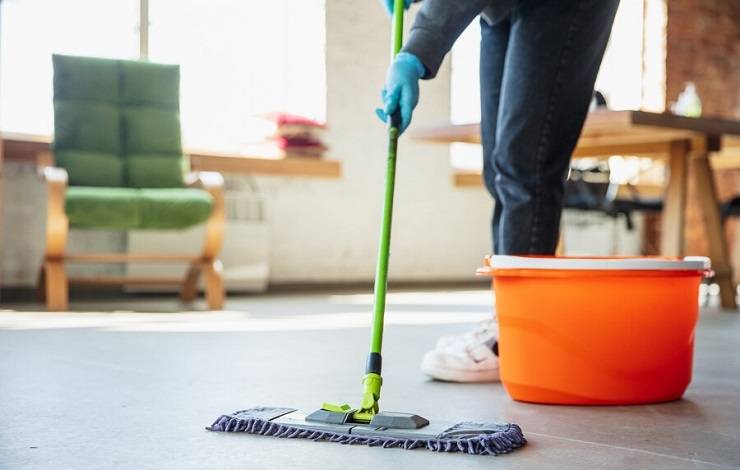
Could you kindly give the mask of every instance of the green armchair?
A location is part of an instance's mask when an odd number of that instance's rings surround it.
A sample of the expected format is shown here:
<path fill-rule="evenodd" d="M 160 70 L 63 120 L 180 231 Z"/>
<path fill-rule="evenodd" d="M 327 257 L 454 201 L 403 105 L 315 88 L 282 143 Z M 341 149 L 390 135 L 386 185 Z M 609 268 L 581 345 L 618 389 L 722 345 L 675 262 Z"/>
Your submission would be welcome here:
<path fill-rule="evenodd" d="M 53 55 L 55 133 L 51 156 L 46 160 L 54 161 L 55 167 L 43 167 L 42 174 L 48 184 L 48 201 L 45 254 L 39 285 L 49 310 L 66 310 L 68 306 L 68 283 L 75 282 L 93 284 L 182 283 L 182 300 L 191 301 L 197 294 L 197 283 L 200 273 L 204 275 L 207 302 L 211 309 L 222 309 L 224 298 L 221 262 L 217 258 L 221 248 L 225 224 L 223 182 L 221 174 L 208 172 L 189 173 L 189 161 L 182 151 L 179 115 L 179 66 L 143 62 Z M 179 230 L 206 223 L 205 246 L 200 254 L 178 256 L 159 254 L 95 253 L 67 254 L 65 248 L 69 228 L 127 230 L 165 229 Z M 190 265 L 185 279 L 158 279 L 119 277 L 68 279 L 64 264 L 70 262 L 184 262 Z"/>

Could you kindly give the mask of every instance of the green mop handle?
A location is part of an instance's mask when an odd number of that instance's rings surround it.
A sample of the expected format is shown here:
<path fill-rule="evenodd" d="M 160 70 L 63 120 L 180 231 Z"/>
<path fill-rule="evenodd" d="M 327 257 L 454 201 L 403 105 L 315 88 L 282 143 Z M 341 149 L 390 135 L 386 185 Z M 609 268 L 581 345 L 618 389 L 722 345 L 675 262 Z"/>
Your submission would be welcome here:
<path fill-rule="evenodd" d="M 399 134 L 399 116 L 397 111 L 389 120 L 388 137 L 388 151 L 386 168 L 384 202 L 382 218 L 374 293 L 374 313 L 371 337 L 370 352 L 367 359 L 366 374 L 381 374 L 381 355 L 386 297 L 388 268 L 394 193 L 397 145 Z M 401 50 L 403 38 L 403 24 L 404 0 L 395 0 L 394 5 L 392 47 L 392 61 Z M 377 383 L 377 393 L 379 397 L 380 383 Z"/>

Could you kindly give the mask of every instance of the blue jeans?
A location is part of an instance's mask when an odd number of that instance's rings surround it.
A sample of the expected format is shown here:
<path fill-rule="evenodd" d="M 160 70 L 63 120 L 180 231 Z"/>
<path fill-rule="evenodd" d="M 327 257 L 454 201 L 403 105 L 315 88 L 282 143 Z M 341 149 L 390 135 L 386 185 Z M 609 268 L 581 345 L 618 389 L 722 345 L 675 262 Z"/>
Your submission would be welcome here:
<path fill-rule="evenodd" d="M 481 89 L 481 128 L 484 157 L 484 178 L 487 189 L 495 200 L 492 222 L 493 252 L 500 254 L 554 254 L 558 242 L 565 183 L 571 156 L 587 113 L 595 81 L 610 33 L 619 0 L 523 0 L 512 11 L 509 17 L 491 25 L 481 19 L 480 85 Z"/>

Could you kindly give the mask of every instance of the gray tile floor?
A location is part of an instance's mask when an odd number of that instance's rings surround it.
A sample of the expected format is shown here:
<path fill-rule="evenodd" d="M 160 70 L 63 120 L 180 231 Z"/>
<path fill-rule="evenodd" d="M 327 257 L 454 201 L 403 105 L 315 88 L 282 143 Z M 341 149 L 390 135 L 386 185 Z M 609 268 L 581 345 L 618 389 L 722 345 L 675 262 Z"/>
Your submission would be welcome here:
<path fill-rule="evenodd" d="M 510 401 L 500 385 L 461 385 L 427 381 L 418 371 L 419 358 L 440 334 L 464 331 L 469 323 L 486 317 L 491 308 L 487 291 L 400 292 L 391 296 L 385 347 L 383 406 L 391 410 L 411 410 L 432 418 L 454 421 L 466 419 L 503 419 L 520 423 L 530 442 L 524 449 L 502 457 L 443 455 L 422 451 L 389 450 L 251 436 L 208 433 L 202 429 L 221 413 L 259 404 L 286 405 L 312 410 L 323 401 L 356 401 L 359 397 L 371 297 L 362 294 L 261 296 L 231 300 L 224 313 L 188 312 L 171 300 L 120 301 L 113 313 L 85 313 L 111 309 L 112 302 L 73 303 L 75 312 L 63 315 L 13 311 L 0 312 L 0 468 L 96 469 L 101 468 L 246 468 L 250 469 L 359 468 L 672 468 L 740 468 L 740 315 L 704 310 L 698 329 L 694 380 L 683 401 L 666 404 L 634 407 L 563 407 L 530 405 Z"/>

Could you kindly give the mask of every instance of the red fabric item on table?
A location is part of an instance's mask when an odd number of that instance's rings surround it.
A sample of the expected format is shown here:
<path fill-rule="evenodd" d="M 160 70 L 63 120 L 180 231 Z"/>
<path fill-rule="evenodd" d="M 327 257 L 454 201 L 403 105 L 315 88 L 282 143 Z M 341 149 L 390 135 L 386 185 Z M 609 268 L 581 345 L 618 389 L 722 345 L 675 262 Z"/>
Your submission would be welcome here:
<path fill-rule="evenodd" d="M 262 116 L 272 121 L 279 127 L 285 125 L 297 125 L 321 129 L 327 128 L 325 124 L 303 116 L 280 112 L 276 112 L 272 113 L 267 113 Z"/>
<path fill-rule="evenodd" d="M 303 137 L 287 138 L 278 136 L 273 139 L 278 147 L 283 150 L 293 148 L 313 148 L 326 150 L 327 146 L 317 139 L 309 137 Z"/>

